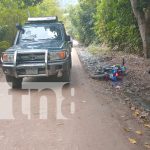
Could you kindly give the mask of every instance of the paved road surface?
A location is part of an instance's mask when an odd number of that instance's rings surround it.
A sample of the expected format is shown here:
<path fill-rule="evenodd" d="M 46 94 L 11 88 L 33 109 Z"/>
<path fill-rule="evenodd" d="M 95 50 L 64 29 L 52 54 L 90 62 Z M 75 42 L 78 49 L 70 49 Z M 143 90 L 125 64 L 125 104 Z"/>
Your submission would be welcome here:
<path fill-rule="evenodd" d="M 106 96 L 102 94 L 100 97 L 97 97 L 88 82 L 88 77 L 85 72 L 80 62 L 77 54 L 74 48 L 73 50 L 73 60 L 72 77 L 72 81 L 70 86 L 64 86 L 62 91 L 63 91 L 64 100 L 62 104 L 62 112 L 64 117 L 69 119 L 58 119 L 63 116 L 57 116 L 58 110 L 58 105 L 55 94 L 51 89 L 51 91 L 47 89 L 40 92 L 40 93 L 36 90 L 30 90 L 31 99 L 27 98 L 22 99 L 21 96 L 29 94 L 28 90 L 9 90 L 9 95 L 13 96 L 13 102 L 12 100 L 13 109 L 12 111 L 13 113 L 11 117 L 14 117 L 14 120 L 0 120 L 0 150 L 135 150 L 141 150 L 128 142 L 128 138 L 124 134 L 118 120 L 111 117 L 112 112 L 110 111 L 109 106 L 104 106 L 100 104 L 105 100 Z M 46 97 L 48 97 L 48 119 L 43 119 L 47 117 L 46 116 L 46 109 L 44 109 L 44 104 Z M 4 96 L 3 87 L 1 87 L 1 99 L 5 99 L 7 101 L 8 96 L 2 97 Z M 40 96 L 46 96 L 42 97 L 43 103 L 43 108 L 39 109 Z M 26 115 L 25 113 L 30 112 L 28 111 L 32 111 L 30 115 Z M 55 87 L 56 92 L 60 87 Z M 2 105 L 0 109 L 4 109 Z M 8 87 L 5 87 L 5 92 Z M 39 117 L 44 117 L 40 120 Z M 0 80 L 4 80 L 4 76 L 3 78 Z"/>

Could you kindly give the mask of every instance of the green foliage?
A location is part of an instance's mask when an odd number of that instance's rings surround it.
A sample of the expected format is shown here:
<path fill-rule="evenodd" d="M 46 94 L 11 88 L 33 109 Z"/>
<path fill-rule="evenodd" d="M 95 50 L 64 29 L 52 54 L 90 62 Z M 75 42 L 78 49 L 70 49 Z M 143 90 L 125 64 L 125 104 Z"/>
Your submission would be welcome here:
<path fill-rule="evenodd" d="M 57 0 L 43 0 L 43 2 L 39 4 L 35 7 L 30 7 L 31 16 L 36 16 L 34 17 L 41 16 L 58 16 L 59 19 L 63 18 L 62 17 L 62 11 L 59 7 L 58 2 Z"/>
<path fill-rule="evenodd" d="M 75 7 L 70 7 L 69 10 L 70 18 L 72 25 L 72 33 L 74 37 L 75 37 L 86 45 L 88 45 L 93 42 L 93 39 L 95 39 L 94 24 L 93 14 L 96 12 L 96 3 L 95 3 L 91 0 L 80 0 L 78 5 Z"/>
<path fill-rule="evenodd" d="M 19 9 L 24 8 L 31 6 L 34 6 L 38 4 L 44 0 L 12 0 L 14 1 L 8 0 L 1 0 L 1 4 L 2 4 L 6 7 L 8 8 L 12 6 L 14 3 L 17 4 L 17 8 L 21 8 Z"/>
<path fill-rule="evenodd" d="M 23 24 L 27 19 L 30 11 L 30 15 L 31 17 L 46 16 L 58 15 L 59 18 L 60 16 L 61 18 L 62 14 L 57 1 L 53 0 L 1 0 L 0 7 L 0 41 L 7 41 L 12 44 L 15 38 L 16 32 L 16 23 L 17 23 Z"/>
<path fill-rule="evenodd" d="M 131 52 L 136 52 L 141 46 L 141 40 L 140 35 L 136 21 L 132 12 L 131 4 L 129 0 L 110 0 L 112 1 L 106 0 L 104 0 L 100 2 L 97 2 L 97 11 L 95 15 L 95 21 L 96 19 L 95 26 L 95 31 L 99 37 L 100 40 L 108 44 L 112 47 L 116 46 L 115 45 L 119 46 L 119 50 L 123 50 L 125 49 Z"/>
<path fill-rule="evenodd" d="M 87 49 L 91 54 L 96 55 L 108 55 L 110 51 L 110 49 L 107 45 L 103 44 L 102 45 L 93 43 L 94 44 L 89 45 Z"/>
<path fill-rule="evenodd" d="M 124 50 L 130 52 L 134 52 L 139 53 L 142 49 L 142 42 L 139 31 L 138 25 L 134 16 L 131 5 L 130 0 L 94 0 L 96 1 L 88 0 L 80 0 L 79 5 L 73 8 L 70 8 L 70 18 L 72 25 L 72 29 L 71 31 L 74 36 L 82 42 L 87 45 L 94 43 L 98 41 L 100 43 L 106 43 L 112 48 L 116 46 L 118 47 L 118 50 Z M 138 0 L 142 3 L 142 8 L 144 8 L 148 6 L 149 0 Z"/>
<path fill-rule="evenodd" d="M 1 41 L 0 44 L 0 50 L 4 50 L 3 51 L 10 47 L 10 43 L 6 41 Z"/>
<path fill-rule="evenodd" d="M 22 4 L 23 2 L 25 6 L 34 6 L 43 1 L 43 0 L 19 0 L 20 3 L 22 1 Z"/>
<path fill-rule="evenodd" d="M 150 10 L 150 1 L 148 0 L 138 0 L 138 5 L 137 9 L 139 9 L 141 11 L 145 10 L 143 9 L 148 9 L 149 8 Z"/>
<path fill-rule="evenodd" d="M 1 41 L 0 44 L 0 56 L 2 53 L 3 52 L 10 47 L 10 43 L 6 41 Z"/>
<path fill-rule="evenodd" d="M 23 23 L 25 20 L 26 18 L 27 20 L 27 15 L 26 10 L 19 10 L 17 7 L 17 3 L 10 1 L 12 0 L 7 0 L 7 4 L 8 4 L 7 6 L 5 2 L 5 5 L 1 3 L 0 6 L 0 17 L 1 15 L 0 21 L 1 33 L 2 33 L 0 37 L 0 40 L 5 40 L 11 42 L 9 43 L 13 43 L 14 38 L 16 33 L 16 29 L 15 26 L 17 22 Z"/>

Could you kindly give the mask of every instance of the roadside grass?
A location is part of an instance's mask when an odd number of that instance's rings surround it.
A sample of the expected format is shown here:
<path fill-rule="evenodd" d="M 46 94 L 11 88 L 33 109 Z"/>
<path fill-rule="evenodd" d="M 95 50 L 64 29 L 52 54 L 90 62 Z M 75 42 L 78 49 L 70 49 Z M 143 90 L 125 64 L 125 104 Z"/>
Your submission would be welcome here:
<path fill-rule="evenodd" d="M 111 48 L 104 44 L 100 45 L 94 44 L 92 44 L 87 47 L 88 52 L 94 55 L 106 55 L 110 54 L 111 50 Z"/>

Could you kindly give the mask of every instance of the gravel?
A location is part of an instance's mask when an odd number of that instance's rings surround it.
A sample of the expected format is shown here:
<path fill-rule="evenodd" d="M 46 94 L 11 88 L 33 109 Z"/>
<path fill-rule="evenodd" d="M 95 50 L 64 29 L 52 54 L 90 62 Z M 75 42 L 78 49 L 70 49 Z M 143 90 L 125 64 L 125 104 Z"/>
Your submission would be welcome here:
<path fill-rule="evenodd" d="M 136 55 L 129 54 L 125 54 L 120 52 L 110 52 L 110 54 L 109 56 L 105 55 L 97 54 L 99 55 L 94 55 L 90 53 L 83 47 L 79 47 L 78 50 L 78 54 L 80 58 L 80 59 L 83 63 L 85 68 L 89 75 L 93 74 L 95 72 L 102 67 L 109 65 L 121 64 L 122 62 L 122 58 L 125 58 L 128 74 L 125 78 L 124 76 L 123 82 L 119 83 L 121 82 L 118 83 L 116 87 L 118 88 L 118 84 L 119 84 L 120 88 L 120 92 L 121 92 L 125 95 L 126 99 L 130 100 L 132 104 L 136 105 L 138 107 L 147 111 L 150 111 L 150 73 L 149 75 L 150 67 L 150 61 L 148 60 L 143 60 L 145 59 Z M 110 82 L 106 82 L 106 86 L 109 86 L 114 90 L 114 87 L 110 86 Z"/>

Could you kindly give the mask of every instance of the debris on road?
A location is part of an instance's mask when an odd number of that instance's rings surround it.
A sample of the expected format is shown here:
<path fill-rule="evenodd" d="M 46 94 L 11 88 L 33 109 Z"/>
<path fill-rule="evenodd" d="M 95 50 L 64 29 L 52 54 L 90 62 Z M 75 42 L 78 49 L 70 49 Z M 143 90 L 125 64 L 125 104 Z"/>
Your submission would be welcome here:
<path fill-rule="evenodd" d="M 103 67 L 101 68 L 92 75 L 91 74 L 91 78 L 101 80 L 107 80 L 105 81 L 110 80 L 116 82 L 123 79 L 123 76 L 127 75 L 126 74 L 126 70 L 127 70 L 125 66 L 123 65 L 115 65 L 111 66 Z"/>
<path fill-rule="evenodd" d="M 130 132 L 133 130 L 131 128 L 122 128 L 125 130 L 123 131 Z"/>
<path fill-rule="evenodd" d="M 120 118 L 123 123 L 123 128 L 124 132 L 128 137 L 127 139 L 131 144 L 144 145 L 145 142 L 149 141 L 149 130 L 150 126 L 149 125 L 150 103 L 150 76 L 147 76 L 147 71 L 150 67 L 150 65 L 145 65 L 143 58 L 138 57 L 131 54 L 124 54 L 116 52 L 111 55 L 110 53 L 104 56 L 100 53 L 97 55 L 93 55 L 87 51 L 84 47 L 81 46 L 77 49 L 79 57 L 86 71 L 90 77 L 97 80 L 90 79 L 89 82 L 96 85 L 96 92 L 101 93 L 110 94 L 112 98 L 111 102 L 111 106 L 115 107 L 118 113 L 120 111 L 118 105 L 119 101 L 121 103 L 121 107 L 123 107 L 122 104 L 126 104 L 131 110 L 128 115 L 124 114 Z M 109 78 L 112 73 L 117 72 L 115 67 L 121 67 L 123 66 L 128 67 L 124 70 L 124 74 L 121 77 L 123 78 Z M 109 60 L 104 59 L 102 58 L 111 56 Z M 113 65 L 119 63 L 117 62 L 122 62 L 122 65 Z M 127 59 L 126 60 L 126 65 L 125 63 L 123 58 Z M 124 109 L 120 110 L 124 112 Z M 101 86 L 104 87 L 105 88 L 101 88 Z M 101 82 L 98 81 L 101 80 Z M 136 122 L 136 124 L 133 123 Z M 145 128 L 144 126 L 145 123 Z M 126 111 L 126 107 L 125 108 Z"/>
<path fill-rule="evenodd" d="M 142 131 L 136 131 L 135 133 L 139 135 L 142 135 L 143 134 Z"/>
<path fill-rule="evenodd" d="M 138 117 L 140 115 L 140 111 L 139 110 L 135 110 L 135 112 L 133 112 L 133 116 L 136 117 Z"/>
<path fill-rule="evenodd" d="M 144 146 L 148 149 L 150 149 L 150 144 L 149 143 L 145 143 Z"/>
<path fill-rule="evenodd" d="M 150 124 L 144 124 L 145 127 L 150 128 Z"/>
<path fill-rule="evenodd" d="M 149 113 L 144 111 L 143 111 L 140 116 L 141 119 L 146 119 L 144 118 L 148 117 Z"/>
<path fill-rule="evenodd" d="M 82 61 L 86 71 L 88 72 L 90 78 L 92 78 L 98 81 L 101 80 L 101 84 L 103 84 L 106 88 L 105 87 L 106 91 L 109 88 L 111 92 L 119 92 L 122 97 L 124 98 L 125 103 L 127 103 L 130 108 L 130 104 L 134 106 L 140 110 L 141 112 L 144 111 L 147 113 L 144 115 L 140 114 L 141 118 L 145 118 L 149 120 L 150 120 L 150 116 L 147 112 L 150 112 L 150 77 L 148 73 L 150 69 L 150 63 L 144 60 L 144 58 L 135 55 L 118 52 L 107 52 L 107 54 L 106 55 L 100 52 L 100 51 L 95 55 L 91 54 L 88 50 L 81 45 L 78 49 L 78 54 L 81 61 Z M 116 77 L 112 76 L 112 71 L 113 65 L 115 68 L 114 64 L 116 64 L 122 61 L 123 61 L 121 65 L 118 66 L 127 66 L 127 68 L 123 68 L 121 69 L 126 69 L 124 75 L 116 78 L 119 80 L 115 81 Z M 125 62 L 123 58 L 125 58 L 126 62 Z M 105 81 L 109 81 L 110 82 L 105 82 Z M 106 70 L 108 69 L 109 71 Z"/>
<path fill-rule="evenodd" d="M 128 138 L 129 142 L 132 144 L 136 144 L 137 143 L 136 139 L 130 138 Z"/>

